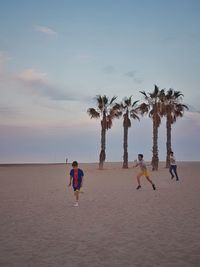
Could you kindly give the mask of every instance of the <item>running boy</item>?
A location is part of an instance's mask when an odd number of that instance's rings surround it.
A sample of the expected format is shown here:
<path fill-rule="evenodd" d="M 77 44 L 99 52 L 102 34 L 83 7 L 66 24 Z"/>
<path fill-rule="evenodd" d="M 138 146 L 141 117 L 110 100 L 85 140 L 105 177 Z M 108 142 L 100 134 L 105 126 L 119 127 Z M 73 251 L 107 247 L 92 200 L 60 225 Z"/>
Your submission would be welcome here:
<path fill-rule="evenodd" d="M 148 173 L 145 161 L 143 159 L 143 154 L 138 154 L 138 161 L 134 167 L 140 166 L 141 171 L 142 172 L 138 173 L 137 178 L 138 185 L 136 189 L 137 189 L 137 190 L 141 188 L 140 178 L 141 176 L 145 176 L 146 178 L 151 184 L 153 188 L 153 190 L 157 190 L 156 189 L 155 185 L 149 177 L 149 173 Z"/>
<path fill-rule="evenodd" d="M 169 171 L 171 175 L 171 179 L 175 178 L 174 177 L 174 173 L 176 177 L 176 181 L 179 181 L 179 178 L 177 173 L 177 169 L 176 160 L 172 151 L 170 153 L 170 166 Z"/>
<path fill-rule="evenodd" d="M 77 161 L 73 161 L 72 165 L 73 169 L 71 169 L 70 174 L 70 180 L 69 185 L 70 187 L 72 183 L 72 185 L 74 190 L 75 201 L 76 200 L 74 204 L 75 207 L 78 207 L 79 195 L 80 189 L 83 185 L 83 178 L 84 174 L 82 170 L 78 168 L 78 163 Z"/>

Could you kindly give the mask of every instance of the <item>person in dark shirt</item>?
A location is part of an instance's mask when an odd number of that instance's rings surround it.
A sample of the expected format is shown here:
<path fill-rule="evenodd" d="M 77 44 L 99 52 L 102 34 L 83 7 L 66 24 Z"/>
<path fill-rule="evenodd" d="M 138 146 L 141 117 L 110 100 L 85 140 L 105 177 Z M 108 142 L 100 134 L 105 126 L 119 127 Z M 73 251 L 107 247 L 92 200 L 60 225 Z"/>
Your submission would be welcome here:
<path fill-rule="evenodd" d="M 83 177 L 84 175 L 83 170 L 78 168 L 78 163 L 77 161 L 73 161 L 72 166 L 73 167 L 70 172 L 70 179 L 69 186 L 73 185 L 75 200 L 76 200 L 74 204 L 75 207 L 78 207 L 79 195 L 80 190 L 83 185 Z"/>

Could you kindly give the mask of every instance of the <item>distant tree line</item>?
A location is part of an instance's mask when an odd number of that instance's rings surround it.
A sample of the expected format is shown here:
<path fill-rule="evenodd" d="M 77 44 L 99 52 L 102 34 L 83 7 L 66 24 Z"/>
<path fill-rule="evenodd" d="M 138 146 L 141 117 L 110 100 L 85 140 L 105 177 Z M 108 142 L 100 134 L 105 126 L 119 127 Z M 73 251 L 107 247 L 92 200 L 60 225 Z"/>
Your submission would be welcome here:
<path fill-rule="evenodd" d="M 123 117 L 123 168 L 128 168 L 128 130 L 131 126 L 131 119 L 136 120 L 140 120 L 140 116 L 148 115 L 152 119 L 153 127 L 153 134 L 152 157 L 151 163 L 153 171 L 158 169 L 159 162 L 158 147 L 158 131 L 162 118 L 166 116 L 166 167 L 169 167 L 170 150 L 172 150 L 171 139 L 171 132 L 172 126 L 176 121 L 178 117 L 183 117 L 184 111 L 188 109 L 187 105 L 182 103 L 184 95 L 179 91 L 174 90 L 170 88 L 169 90 L 163 89 L 160 90 L 156 84 L 152 93 L 147 93 L 144 91 L 140 91 L 144 99 L 140 101 L 139 100 L 133 101 L 132 96 L 126 97 L 119 103 L 116 102 L 117 97 L 115 95 L 111 100 L 105 95 L 97 95 L 96 100 L 97 108 L 89 108 L 87 111 L 91 118 L 100 119 L 101 125 L 101 148 L 99 158 L 99 169 L 102 169 L 106 158 L 106 132 L 112 127 L 113 119 Z"/>

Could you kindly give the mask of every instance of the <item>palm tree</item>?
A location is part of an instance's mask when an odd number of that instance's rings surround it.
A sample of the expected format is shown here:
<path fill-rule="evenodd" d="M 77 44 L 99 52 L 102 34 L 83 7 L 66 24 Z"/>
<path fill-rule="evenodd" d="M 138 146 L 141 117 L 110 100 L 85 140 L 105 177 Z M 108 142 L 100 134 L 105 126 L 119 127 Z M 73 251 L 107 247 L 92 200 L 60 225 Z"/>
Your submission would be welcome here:
<path fill-rule="evenodd" d="M 138 110 L 136 105 L 138 101 L 136 101 L 132 103 L 132 96 L 128 97 L 130 98 L 125 98 L 121 104 L 121 109 L 124 113 L 123 114 L 123 126 L 124 130 L 123 141 L 123 147 L 124 151 L 123 160 L 123 168 L 128 168 L 128 128 L 132 127 L 131 126 L 131 122 L 130 117 L 134 119 L 138 119 L 139 121 L 139 117 L 137 116 Z"/>
<path fill-rule="evenodd" d="M 182 101 L 182 97 L 184 96 L 180 91 L 176 91 L 170 88 L 165 95 L 165 92 L 161 97 L 162 107 L 161 112 L 163 116 L 166 116 L 166 131 L 167 135 L 166 148 L 167 152 L 166 159 L 166 168 L 168 168 L 170 164 L 170 152 L 172 151 L 171 138 L 171 133 L 172 123 L 173 125 L 176 121 L 178 117 L 183 117 L 184 111 L 186 108 L 187 110 L 189 109 L 186 105 L 181 103 Z"/>
<path fill-rule="evenodd" d="M 103 169 L 103 165 L 106 158 L 106 151 L 105 153 L 106 147 L 106 131 L 111 128 L 113 119 L 120 116 L 121 115 L 121 111 L 119 109 L 119 105 L 115 104 L 114 101 L 115 101 L 117 97 L 114 97 L 109 101 L 108 97 L 104 95 L 103 96 L 99 95 L 96 96 L 97 105 L 97 109 L 93 108 L 89 108 L 87 111 L 91 118 L 101 119 L 101 149 L 99 157 L 99 169 Z"/>
<path fill-rule="evenodd" d="M 154 91 L 151 93 L 147 93 L 144 91 L 139 91 L 144 95 L 145 99 L 145 102 L 141 104 L 139 108 L 140 108 L 141 114 L 148 113 L 153 122 L 153 141 L 152 154 L 153 152 L 152 160 L 151 165 L 152 163 L 152 170 L 158 170 L 159 157 L 158 156 L 158 129 L 161 123 L 161 119 L 160 106 L 161 106 L 160 101 L 160 95 L 162 95 L 164 91 L 164 89 L 160 90 L 159 89 L 157 85 L 155 85 Z"/>

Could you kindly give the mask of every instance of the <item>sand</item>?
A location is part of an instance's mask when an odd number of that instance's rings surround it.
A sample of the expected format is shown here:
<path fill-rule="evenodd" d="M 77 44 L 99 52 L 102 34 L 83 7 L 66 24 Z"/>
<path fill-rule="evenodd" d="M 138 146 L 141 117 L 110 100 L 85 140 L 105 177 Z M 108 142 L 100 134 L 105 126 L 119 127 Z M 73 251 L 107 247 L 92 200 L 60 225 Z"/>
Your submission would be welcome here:
<path fill-rule="evenodd" d="M 121 163 L 107 163 L 103 171 L 98 170 L 98 164 L 79 164 L 85 173 L 84 192 L 80 196 L 79 207 L 73 207 L 74 198 L 72 188 L 67 188 L 68 180 L 65 176 L 69 173 L 70 165 L 14 165 L 0 165 L 0 267 L 10 266 L 29 267 L 45 266 L 94 267 L 130 266 L 153 267 L 159 266 L 164 267 L 179 267 L 200 266 L 200 181 L 199 177 L 200 169 L 200 162 L 179 162 L 178 167 L 180 181 L 171 180 L 167 169 L 161 164 L 158 172 L 151 172 L 151 177 L 158 189 L 154 192 L 151 186 L 143 177 L 141 190 L 137 191 L 136 174 L 138 170 L 130 168 L 125 170 L 121 168 Z"/>

